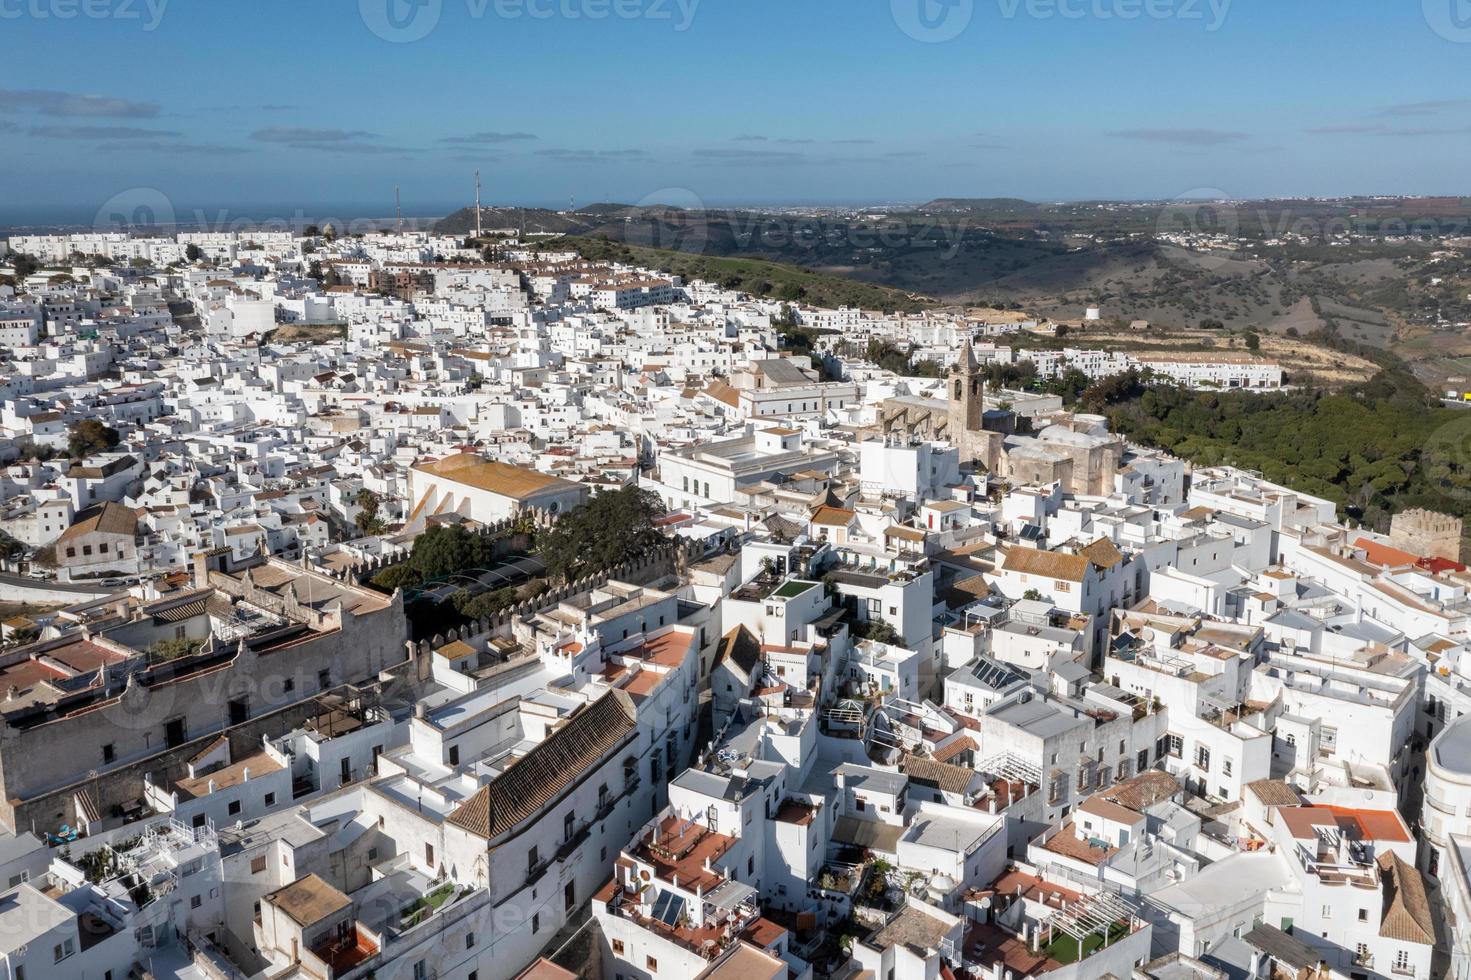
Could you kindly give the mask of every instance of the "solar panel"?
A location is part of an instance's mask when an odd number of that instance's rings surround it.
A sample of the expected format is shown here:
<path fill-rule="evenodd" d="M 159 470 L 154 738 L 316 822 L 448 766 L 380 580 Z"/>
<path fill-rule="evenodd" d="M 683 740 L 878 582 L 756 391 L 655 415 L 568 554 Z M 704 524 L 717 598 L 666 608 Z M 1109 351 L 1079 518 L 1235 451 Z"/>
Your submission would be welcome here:
<path fill-rule="evenodd" d="M 672 927 L 678 922 L 682 915 L 685 899 L 668 891 L 661 890 L 653 906 L 652 914 L 654 918 Z"/>

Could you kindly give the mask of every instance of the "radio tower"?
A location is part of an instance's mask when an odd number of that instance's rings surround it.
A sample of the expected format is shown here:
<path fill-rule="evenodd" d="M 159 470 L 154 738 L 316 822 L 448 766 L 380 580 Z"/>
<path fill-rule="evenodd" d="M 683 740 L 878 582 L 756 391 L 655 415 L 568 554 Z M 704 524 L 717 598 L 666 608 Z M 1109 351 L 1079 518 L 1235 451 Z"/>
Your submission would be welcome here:
<path fill-rule="evenodd" d="M 403 219 L 401 206 L 400 189 L 398 185 L 395 185 L 396 226 L 395 227 L 395 235 L 401 235 Z"/>
<path fill-rule="evenodd" d="M 475 183 L 475 206 L 476 228 L 476 237 L 478 241 L 482 236 L 481 213 L 481 197 L 480 170 L 474 171 Z"/>

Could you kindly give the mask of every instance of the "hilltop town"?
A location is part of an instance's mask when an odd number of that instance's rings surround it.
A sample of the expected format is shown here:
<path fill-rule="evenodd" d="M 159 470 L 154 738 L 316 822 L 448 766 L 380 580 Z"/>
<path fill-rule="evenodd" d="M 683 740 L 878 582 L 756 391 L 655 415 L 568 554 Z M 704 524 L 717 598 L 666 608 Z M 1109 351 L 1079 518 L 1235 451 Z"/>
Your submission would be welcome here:
<path fill-rule="evenodd" d="M 1380 534 L 1347 520 L 1334 501 L 1131 442 L 1049 384 L 1073 374 L 1271 398 L 1295 379 L 1257 349 L 1156 353 L 1089 347 L 1088 329 L 1014 311 L 829 309 L 502 237 L 391 231 L 341 236 L 329 228 L 137 236 L 122 232 L 12 236 L 0 269 L 0 603 L 0 932 L 9 976 L 432 980 L 734 978 L 929 980 L 1422 977 L 1471 964 L 1471 585 L 1458 517 L 1411 507 Z"/>

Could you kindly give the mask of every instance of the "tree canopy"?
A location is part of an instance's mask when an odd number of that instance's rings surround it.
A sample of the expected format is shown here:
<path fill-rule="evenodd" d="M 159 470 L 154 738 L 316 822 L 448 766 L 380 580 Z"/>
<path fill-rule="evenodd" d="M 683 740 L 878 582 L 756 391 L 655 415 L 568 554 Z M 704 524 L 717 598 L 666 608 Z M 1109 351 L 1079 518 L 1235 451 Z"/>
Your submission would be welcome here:
<path fill-rule="evenodd" d="M 1471 516 L 1471 413 L 1437 406 L 1429 392 L 1408 372 L 1392 366 L 1366 382 L 1334 392 L 1309 389 L 1281 393 L 1193 391 L 1175 386 L 1149 385 L 1113 393 L 1126 396 L 1093 408 L 1106 411 L 1114 429 L 1143 444 L 1159 447 L 1203 465 L 1227 464 L 1260 472 L 1266 479 L 1336 502 L 1344 516 L 1378 529 L 1386 528 L 1391 514 L 1410 507 L 1423 507 L 1460 516 Z"/>
<path fill-rule="evenodd" d="M 495 560 L 493 539 L 472 533 L 459 525 L 436 525 L 430 527 L 416 539 L 409 560 L 386 570 L 373 579 L 373 585 L 388 591 L 398 588 L 412 589 L 459 572 L 490 566 Z"/>
<path fill-rule="evenodd" d="M 120 433 L 98 420 L 89 418 L 81 421 L 71 428 L 68 440 L 68 454 L 75 459 L 82 459 L 94 453 L 107 451 L 117 446 L 120 441 Z"/>
<path fill-rule="evenodd" d="M 665 538 L 653 523 L 666 512 L 661 499 L 653 492 L 636 487 L 627 487 L 620 490 L 599 492 L 587 503 L 569 512 L 552 528 L 539 536 L 538 550 L 552 576 L 568 578 L 609 568 L 632 558 L 641 552 L 662 542 Z"/>

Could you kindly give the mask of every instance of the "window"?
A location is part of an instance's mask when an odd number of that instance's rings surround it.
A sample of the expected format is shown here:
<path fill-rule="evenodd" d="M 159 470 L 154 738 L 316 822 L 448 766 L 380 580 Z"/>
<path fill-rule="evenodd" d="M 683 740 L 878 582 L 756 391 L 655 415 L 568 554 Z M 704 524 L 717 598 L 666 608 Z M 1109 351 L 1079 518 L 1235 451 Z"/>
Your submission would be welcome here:
<path fill-rule="evenodd" d="M 1321 918 L 1326 919 L 1331 918 L 1332 910 L 1332 906 L 1328 905 L 1324 905 L 1322 908 Z"/>
<path fill-rule="evenodd" d="M 238 799 L 230 802 L 228 805 L 228 814 L 232 816 L 237 815 L 241 812 L 241 803 Z"/>
<path fill-rule="evenodd" d="M 331 680 L 330 669 L 323 669 L 318 672 L 318 684 L 320 688 L 327 688 L 331 686 Z"/>
<path fill-rule="evenodd" d="M 534 935 L 539 932 L 539 913 L 534 913 L 532 917 L 532 931 Z"/>
<path fill-rule="evenodd" d="M 473 931 L 466 933 L 465 942 L 465 948 L 468 950 L 474 948 L 475 942 L 475 936 Z"/>
<path fill-rule="evenodd" d="M 529 849 L 527 856 L 527 861 L 528 873 L 535 869 L 539 862 L 539 853 L 537 847 L 533 846 Z"/>
<path fill-rule="evenodd" d="M 657 972 L 658 966 L 656 958 L 652 956 L 646 956 L 646 969 L 650 972 Z"/>
<path fill-rule="evenodd" d="M 267 793 L 264 797 L 264 805 L 268 807 L 275 805 L 275 793 Z"/>
<path fill-rule="evenodd" d="M 612 942 L 612 950 L 616 956 L 620 956 L 624 955 L 625 949 L 624 941 L 615 938 Z"/>
<path fill-rule="evenodd" d="M 1396 953 L 1394 964 L 1394 970 L 1402 972 L 1410 972 L 1410 963 L 1408 950 L 1401 948 Z"/>
<path fill-rule="evenodd" d="M 267 861 L 265 857 L 256 857 L 251 860 L 250 868 L 251 874 L 257 874 L 265 870 Z"/>
<path fill-rule="evenodd" d="M 450 747 L 448 753 L 448 761 L 451 766 L 455 766 L 459 764 L 459 747 L 456 745 Z"/>
<path fill-rule="evenodd" d="M 190 906 L 191 910 L 200 908 L 202 904 L 202 896 L 196 895 L 191 897 L 190 902 Z"/>
<path fill-rule="evenodd" d="M 413 980 L 427 980 L 427 972 L 426 961 L 420 960 L 413 965 Z"/>
<path fill-rule="evenodd" d="M 115 747 L 113 743 L 107 743 L 102 746 L 103 763 L 110 763 L 115 761 Z"/>
<path fill-rule="evenodd" d="M 54 962 L 60 962 L 72 956 L 75 952 L 74 940 L 69 938 L 54 946 Z"/>
<path fill-rule="evenodd" d="M 1363 922 L 1368 922 L 1368 909 L 1358 909 L 1358 921 Z"/>
<path fill-rule="evenodd" d="M 294 689 L 294 678 L 288 678 L 283 679 L 283 692 L 292 692 Z"/>
<path fill-rule="evenodd" d="M 1165 735 L 1166 750 L 1169 755 L 1176 758 L 1180 758 L 1183 753 L 1183 738 L 1175 734 L 1169 734 Z"/>
<path fill-rule="evenodd" d="M 1195 758 L 1195 765 L 1203 770 L 1209 771 L 1211 761 L 1209 748 L 1204 745 L 1198 745 L 1196 749 Z"/>
<path fill-rule="evenodd" d="M 433 844 L 429 842 L 425 842 L 425 864 L 432 869 L 435 865 Z"/>
<path fill-rule="evenodd" d="M 1231 776 L 1233 771 L 1232 760 L 1228 758 L 1224 758 L 1222 765 L 1222 774 L 1226 776 Z"/>

